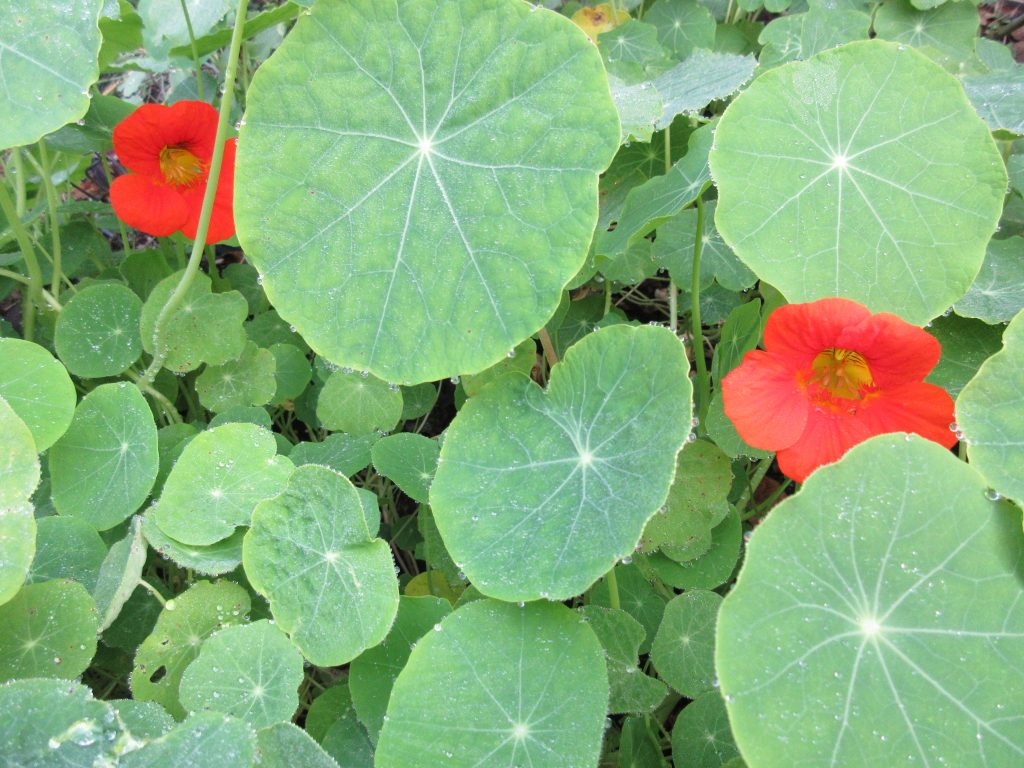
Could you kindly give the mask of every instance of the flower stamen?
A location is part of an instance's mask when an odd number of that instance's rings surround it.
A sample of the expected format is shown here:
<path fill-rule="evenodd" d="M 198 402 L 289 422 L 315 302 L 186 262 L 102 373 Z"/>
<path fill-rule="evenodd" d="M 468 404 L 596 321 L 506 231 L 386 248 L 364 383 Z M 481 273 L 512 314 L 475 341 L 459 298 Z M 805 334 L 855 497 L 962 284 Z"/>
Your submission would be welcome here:
<path fill-rule="evenodd" d="M 182 147 L 164 147 L 159 153 L 159 161 L 161 172 L 168 183 L 180 187 L 189 187 L 204 178 L 207 169 L 205 163 L 188 150 Z"/>
<path fill-rule="evenodd" d="M 813 374 L 811 381 L 826 390 L 832 397 L 858 400 L 863 398 L 868 390 L 873 387 L 873 379 L 868 364 L 862 355 L 855 351 L 831 346 L 818 354 L 811 364 Z"/>

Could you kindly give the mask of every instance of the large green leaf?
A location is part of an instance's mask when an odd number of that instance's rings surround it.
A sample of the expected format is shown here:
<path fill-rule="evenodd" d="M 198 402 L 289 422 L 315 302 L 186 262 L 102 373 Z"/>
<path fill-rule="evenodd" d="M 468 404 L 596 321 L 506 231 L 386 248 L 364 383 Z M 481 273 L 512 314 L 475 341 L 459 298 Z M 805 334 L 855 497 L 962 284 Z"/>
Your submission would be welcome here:
<path fill-rule="evenodd" d="M 129 287 L 116 283 L 104 283 L 85 287 L 78 291 L 64 306 L 56 322 L 54 342 L 58 355 L 71 372 L 78 376 L 92 378 L 117 375 L 122 372 L 142 355 L 142 341 L 140 333 L 142 301 Z"/>
<path fill-rule="evenodd" d="M 553 370 L 546 393 L 525 376 L 503 376 L 465 404 L 447 431 L 430 497 L 438 527 L 453 559 L 482 593 L 507 600 L 563 599 L 582 592 L 637 545 L 645 523 L 664 502 L 674 473 L 675 457 L 690 430 L 691 390 L 685 353 L 678 339 L 666 328 L 621 326 L 605 328 L 578 341 Z"/>
<path fill-rule="evenodd" d="M 749 267 L 795 302 L 842 294 L 878 311 L 891 311 L 921 325 L 939 314 L 967 290 L 982 264 L 985 250 L 1000 215 L 1006 184 L 1005 168 L 987 129 L 967 102 L 958 80 L 912 49 L 880 41 L 858 41 L 764 73 L 729 106 L 721 120 L 709 163 L 720 188 L 716 224 L 724 239 Z"/>
<path fill-rule="evenodd" d="M 256 748 L 256 736 L 249 724 L 239 719 L 214 712 L 202 712 L 191 716 L 171 731 L 137 749 L 124 754 L 119 764 L 123 768 L 165 768 L 169 766 L 231 766 L 235 768 L 248 768 L 253 765 Z"/>
<path fill-rule="evenodd" d="M 609 162 L 620 140 L 618 120 L 598 53 L 575 25 L 560 15 L 513 0 L 437 0 L 415 3 L 354 0 L 343 3 L 319 3 L 300 19 L 278 51 L 259 69 L 248 96 L 245 125 L 241 128 L 236 179 L 249 204 L 236 210 L 239 237 L 249 258 L 265 277 L 264 287 L 272 303 L 319 353 L 336 363 L 370 371 L 391 382 L 412 383 L 483 370 L 543 325 L 559 304 L 562 289 L 582 266 L 597 216 L 597 175 Z"/>
<path fill-rule="evenodd" d="M 720 693 L 715 690 L 700 695 L 686 706 L 676 719 L 672 732 L 672 755 L 676 765 L 684 765 L 694 768 L 720 768 L 739 755 L 730 728 L 725 704 Z"/>
<path fill-rule="evenodd" d="M 132 384 L 122 382 L 101 385 L 83 398 L 67 431 L 49 452 L 49 466 L 54 504 L 60 513 L 81 518 L 99 530 L 105 530 L 122 522 L 142 505 L 151 490 L 159 468 L 157 432 L 152 413 L 141 392 Z"/>
<path fill-rule="evenodd" d="M 48 0 L 18 0 L 18 3 L 6 3 L 0 16 L 0 80 L 4 85 L 0 101 L 0 110 L 5 115 L 0 128 L 0 148 L 31 144 L 43 136 L 84 115 L 89 107 L 89 87 L 97 80 L 99 73 L 97 62 L 101 41 L 98 22 L 103 3 L 98 0 L 72 0 L 56 4 Z"/>
<path fill-rule="evenodd" d="M 167 479 L 158 505 L 153 513 L 154 521 L 165 534 L 186 544 L 207 545 L 231 536 L 236 527 L 248 524 L 257 503 L 282 491 L 294 466 L 287 458 L 276 455 L 277 444 L 269 431 L 249 423 L 229 423 L 205 431 L 188 443 Z"/>
<path fill-rule="evenodd" d="M 298 688 L 303 679 L 303 657 L 282 631 L 269 621 L 263 620 L 251 624 L 228 626 L 213 634 L 203 642 L 199 655 L 186 669 L 180 684 L 180 702 L 191 711 L 215 711 L 241 718 L 257 729 L 290 720 L 299 704 Z"/>
<path fill-rule="evenodd" d="M 77 399 L 74 386 L 64 367 L 43 347 L 20 339 L 0 338 L 0 394 L 32 433 L 37 451 L 45 451 L 66 431 L 72 419 Z"/>
<path fill-rule="evenodd" d="M 309 661 L 317 665 L 330 666 L 346 663 L 385 638 L 398 610 L 398 586 L 388 542 L 371 537 L 355 487 L 345 477 L 325 467 L 313 465 L 296 468 L 282 494 L 258 504 L 253 514 L 252 525 L 243 542 L 243 565 L 252 586 L 268 599 L 275 619 Z"/>
<path fill-rule="evenodd" d="M 986 482 L 970 467 L 934 443 L 909 435 L 884 435 L 855 447 L 838 463 L 820 468 L 798 494 L 779 505 L 755 531 L 738 582 L 721 607 L 717 630 L 716 665 L 739 750 L 751 766 L 953 765 L 965 768 L 1019 765 L 1024 757 L 1024 737 L 1019 716 L 1024 710 L 1024 608 L 1020 570 L 1024 549 L 1019 509 L 986 499 Z"/>
<path fill-rule="evenodd" d="M 0 435 L 4 436 L 0 448 L 0 550 L 3 554 L 0 558 L 0 605 L 13 597 L 26 579 L 36 547 L 36 523 L 33 513 L 33 506 L 27 501 L 39 482 L 40 467 L 33 438 L 29 429 L 0 395 Z"/>
<path fill-rule="evenodd" d="M 609 691 L 602 647 L 592 631 L 578 616 L 559 604 L 535 603 L 524 607 L 482 599 L 459 609 L 420 639 L 395 684 L 375 757 L 376 768 L 432 768 L 527 765 L 536 768 L 590 767 L 597 764 Z"/>
<path fill-rule="evenodd" d="M 983 363 L 977 374 L 962 390 L 956 402 L 957 425 L 966 440 L 968 456 L 975 467 L 997 491 L 1024 505 L 1024 395 L 1021 388 L 1021 372 L 1024 368 L 1024 309 L 1004 330 L 1002 350 Z"/>

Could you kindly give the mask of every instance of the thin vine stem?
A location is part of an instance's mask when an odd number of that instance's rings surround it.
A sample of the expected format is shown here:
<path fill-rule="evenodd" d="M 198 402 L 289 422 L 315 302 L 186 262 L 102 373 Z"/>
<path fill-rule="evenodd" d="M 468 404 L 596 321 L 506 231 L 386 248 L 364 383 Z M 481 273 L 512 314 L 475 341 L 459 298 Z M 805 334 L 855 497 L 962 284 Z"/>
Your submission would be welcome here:
<path fill-rule="evenodd" d="M 38 260 L 29 235 L 17 213 L 16 208 L 6 184 L 0 184 L 0 206 L 10 226 L 26 264 L 29 278 L 22 302 L 22 327 L 24 340 L 32 341 L 34 336 L 36 310 L 40 303 L 43 284 Z"/>
<path fill-rule="evenodd" d="M 38 142 L 39 152 L 39 162 L 41 174 L 41 181 L 45 188 L 50 227 L 52 248 L 51 252 L 52 266 L 51 291 L 54 298 L 59 302 L 61 285 L 62 269 L 62 253 L 60 231 L 57 216 L 57 192 L 52 181 L 52 166 L 44 139 Z"/>
<path fill-rule="evenodd" d="M 220 107 L 215 141 L 197 230 L 190 257 L 180 281 L 157 317 L 153 333 L 154 359 L 141 377 L 145 383 L 151 384 L 167 357 L 168 348 L 163 342 L 163 333 L 167 321 L 180 306 L 195 279 L 201 263 L 222 164 L 232 102 L 241 41 L 246 18 L 248 0 L 239 0 L 229 51 L 229 56 L 225 72 L 224 92 Z"/>
<path fill-rule="evenodd" d="M 691 279 L 691 326 L 694 360 L 696 366 L 695 399 L 699 428 L 704 431 L 710 396 L 710 381 L 705 358 L 703 333 L 700 308 L 700 273 L 704 228 L 704 207 L 702 195 L 697 197 L 697 216 L 693 263 Z"/>
<path fill-rule="evenodd" d="M 202 73 L 194 33 L 186 0 L 180 0 L 180 4 L 184 18 L 191 48 L 192 58 L 195 70 L 197 93 L 199 101 L 205 101 L 203 85 L 202 84 Z"/>

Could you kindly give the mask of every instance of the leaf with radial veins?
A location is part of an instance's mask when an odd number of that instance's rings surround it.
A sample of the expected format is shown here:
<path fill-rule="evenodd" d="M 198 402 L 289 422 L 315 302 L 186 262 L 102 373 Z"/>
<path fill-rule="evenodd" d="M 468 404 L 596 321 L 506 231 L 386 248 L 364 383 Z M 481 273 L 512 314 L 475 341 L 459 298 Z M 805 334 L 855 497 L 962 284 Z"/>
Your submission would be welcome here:
<path fill-rule="evenodd" d="M 758 276 L 781 290 L 791 302 L 838 295 L 855 299 L 875 311 L 890 311 L 920 325 L 936 316 L 967 291 L 978 270 L 1002 209 L 1007 180 L 1003 162 L 987 129 L 969 105 L 958 80 L 914 50 L 880 41 L 858 41 L 764 73 L 728 107 L 720 122 L 709 163 L 720 190 L 715 222 L 723 238 Z"/>
<path fill-rule="evenodd" d="M 66 431 L 72 420 L 77 399 L 75 388 L 66 370 L 45 348 L 31 342 L 10 338 L 0 338 L 0 395 L 31 432 L 37 451 L 45 451 Z"/>
<path fill-rule="evenodd" d="M 482 599 L 465 606 L 448 616 L 418 641 L 394 686 L 374 761 L 377 768 L 446 768 L 450 766 L 532 766 L 536 768 L 580 768 L 597 765 L 609 692 L 603 650 L 592 630 L 578 616 L 561 605 L 542 602 L 523 606 Z"/>
<path fill-rule="evenodd" d="M 674 472 L 675 458 L 690 429 L 691 392 L 686 355 L 678 339 L 667 328 L 620 326 L 595 331 L 573 346 L 553 370 L 546 393 L 527 377 L 511 375 L 497 380 L 465 404 L 447 431 L 430 497 L 438 528 L 455 562 L 484 594 L 506 600 L 563 599 L 581 593 L 621 558 L 633 553 L 645 524 L 665 500 Z"/>
<path fill-rule="evenodd" d="M 1024 553 L 1020 510 L 986 499 L 986 481 L 972 468 L 935 443 L 910 435 L 883 435 L 856 446 L 840 461 L 814 472 L 797 495 L 780 504 L 754 532 L 738 582 L 719 609 L 715 662 L 737 744 L 749 765 L 767 768 L 799 766 L 940 765 L 971 767 L 1020 765 L 1024 759 L 1024 732 L 1019 725 L 1024 706 L 1024 610 L 1020 568 Z"/>
<path fill-rule="evenodd" d="M 483 370 L 542 326 L 558 306 L 562 289 L 581 268 L 597 217 L 597 174 L 607 167 L 619 143 L 619 124 L 599 55 L 584 33 L 563 16 L 513 0 L 435 0 L 415 3 L 373 0 L 315 4 L 255 76 L 239 141 L 237 181 L 251 203 L 236 211 L 239 237 L 251 262 L 261 271 L 269 300 L 318 352 L 334 363 L 370 371 L 390 382 L 412 383 Z"/>

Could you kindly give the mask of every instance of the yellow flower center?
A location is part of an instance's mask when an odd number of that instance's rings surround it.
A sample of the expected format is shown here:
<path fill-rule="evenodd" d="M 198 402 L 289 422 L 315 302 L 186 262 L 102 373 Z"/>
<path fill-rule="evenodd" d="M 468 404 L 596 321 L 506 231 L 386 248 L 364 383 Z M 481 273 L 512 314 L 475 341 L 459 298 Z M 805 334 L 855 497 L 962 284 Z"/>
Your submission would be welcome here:
<path fill-rule="evenodd" d="M 848 399 L 862 399 L 865 390 L 873 386 L 873 381 L 869 366 L 861 354 L 855 351 L 832 347 L 818 354 L 812 362 L 813 375 L 811 381 L 828 391 L 834 397 Z"/>
<path fill-rule="evenodd" d="M 159 160 L 160 168 L 167 182 L 173 185 L 181 187 L 190 187 L 204 175 L 206 168 L 205 163 L 188 150 L 180 147 L 165 147 L 160 151 Z"/>

